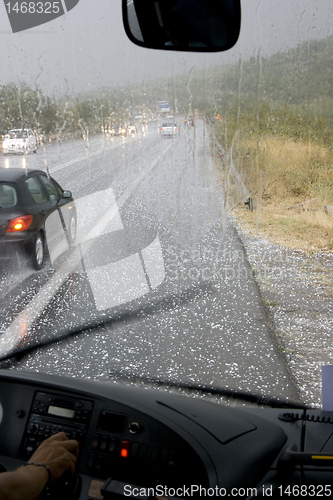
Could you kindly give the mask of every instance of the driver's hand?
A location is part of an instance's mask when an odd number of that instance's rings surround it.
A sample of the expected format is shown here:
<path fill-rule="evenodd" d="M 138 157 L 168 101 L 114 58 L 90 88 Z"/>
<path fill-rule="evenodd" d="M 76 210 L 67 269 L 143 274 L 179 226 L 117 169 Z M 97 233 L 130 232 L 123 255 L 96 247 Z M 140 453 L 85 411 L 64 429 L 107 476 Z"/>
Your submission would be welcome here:
<path fill-rule="evenodd" d="M 28 462 L 43 463 L 48 466 L 51 472 L 51 481 L 58 479 L 69 469 L 72 473 L 75 471 L 75 464 L 76 464 L 79 451 L 79 443 L 75 440 L 69 440 L 64 432 L 60 432 L 44 440 L 30 458 Z"/>

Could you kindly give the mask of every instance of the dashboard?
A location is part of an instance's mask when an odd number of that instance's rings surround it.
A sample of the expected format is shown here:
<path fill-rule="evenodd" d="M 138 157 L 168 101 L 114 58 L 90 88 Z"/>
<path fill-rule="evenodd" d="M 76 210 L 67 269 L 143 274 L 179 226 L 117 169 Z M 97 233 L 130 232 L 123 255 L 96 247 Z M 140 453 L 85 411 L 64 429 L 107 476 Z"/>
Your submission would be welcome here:
<path fill-rule="evenodd" d="M 80 452 L 75 475 L 60 480 L 44 491 L 42 498 L 85 499 L 119 498 L 119 490 L 124 496 L 124 491 L 148 492 L 147 498 L 163 490 L 163 496 L 185 497 L 218 496 L 271 496 L 291 498 L 288 492 L 292 488 L 301 488 L 312 496 L 327 496 L 333 486 L 333 428 L 333 413 L 316 410 L 290 410 L 247 407 L 235 408 L 161 390 L 148 389 L 111 383 L 25 372 L 0 370 L 0 471 L 13 470 L 24 463 L 44 438 L 61 431 L 80 442 Z"/>

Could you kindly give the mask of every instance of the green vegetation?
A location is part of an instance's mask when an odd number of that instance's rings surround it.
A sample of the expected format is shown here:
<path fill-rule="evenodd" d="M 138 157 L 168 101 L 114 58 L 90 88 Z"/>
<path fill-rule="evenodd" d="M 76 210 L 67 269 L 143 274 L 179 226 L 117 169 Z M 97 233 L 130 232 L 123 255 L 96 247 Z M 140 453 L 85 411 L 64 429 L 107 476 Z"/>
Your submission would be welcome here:
<path fill-rule="evenodd" d="M 211 124 L 212 134 L 225 154 L 222 163 L 219 155 L 216 159 L 225 181 L 226 198 L 233 206 L 243 199 L 245 188 L 264 203 L 258 203 L 258 213 L 267 230 L 273 233 L 276 226 L 275 205 L 279 205 L 280 211 L 284 211 L 286 224 L 278 223 L 287 233 L 291 214 L 294 219 L 292 223 L 294 231 L 309 225 L 309 220 L 300 222 L 299 216 L 286 210 L 308 199 L 317 198 L 317 208 L 333 202 L 333 36 L 323 40 L 310 40 L 294 48 L 275 54 L 268 58 L 259 57 L 233 64 L 199 71 L 194 68 L 186 75 L 170 75 L 169 79 L 141 83 L 121 88 L 111 88 L 74 96 L 52 97 L 43 93 L 40 89 L 32 89 L 24 83 L 0 86 L 0 135 L 10 128 L 30 127 L 40 134 L 46 136 L 69 134 L 97 133 L 108 129 L 112 124 L 126 121 L 132 116 L 146 110 L 155 113 L 157 100 L 170 99 L 173 109 L 177 107 L 180 115 L 193 114 L 195 109 Z M 272 205 L 272 213 L 265 219 L 262 213 Z M 238 180 L 243 178 L 245 186 L 241 189 Z M 319 224 L 312 216 L 312 227 Z M 221 116 L 221 120 L 215 120 L 217 113 Z M 324 226 L 329 234 L 331 228 Z"/>
<path fill-rule="evenodd" d="M 98 133 L 109 128 L 116 123 L 122 123 L 127 121 L 136 114 L 141 114 L 145 110 L 150 113 L 156 109 L 156 101 L 165 96 L 165 91 L 161 90 L 161 86 L 153 82 L 144 86 L 136 85 L 120 88 L 112 88 L 73 96 L 53 97 L 44 94 L 41 89 L 32 89 L 24 83 L 16 84 L 12 83 L 0 86 L 0 136 L 12 128 L 31 128 L 37 133 L 45 136 L 71 134 Z"/>
<path fill-rule="evenodd" d="M 255 58 L 215 71 L 210 79 L 213 98 L 208 109 L 207 118 L 211 124 L 213 135 L 225 153 L 224 163 L 218 160 L 227 195 L 232 205 L 236 205 L 244 196 L 244 191 L 234 179 L 244 179 L 245 187 L 251 195 L 261 201 L 256 212 L 245 212 L 244 208 L 236 209 L 237 216 L 251 232 L 256 233 L 292 247 L 313 250 L 318 248 L 332 250 L 333 218 L 325 215 L 322 209 L 326 203 L 333 206 L 333 36 L 323 40 L 311 40 L 285 52 L 276 54 L 268 58 Z M 300 205 L 314 199 L 313 205 Z M 222 116 L 220 121 L 215 119 L 217 112 Z"/>
<path fill-rule="evenodd" d="M 78 131 L 83 132 L 87 130 L 96 131 L 107 125 L 109 117 L 116 112 L 116 108 L 112 106 L 112 102 L 109 96 L 101 98 L 94 96 L 87 96 L 75 98 L 61 99 L 52 98 L 43 94 L 39 89 L 34 90 L 25 84 L 15 85 L 14 83 L 0 87 L 0 134 L 4 134 L 6 130 L 14 128 L 31 128 L 40 134 L 47 135 L 65 133 L 72 133 Z"/>
<path fill-rule="evenodd" d="M 279 305 L 279 303 L 273 300 L 263 299 L 263 303 L 264 302 L 266 306 L 273 307 L 278 307 Z"/>
<path fill-rule="evenodd" d="M 306 198 L 319 196 L 322 201 L 333 202 L 333 175 L 332 170 L 333 154 L 333 36 L 323 40 L 315 40 L 307 42 L 285 52 L 276 54 L 269 58 L 253 59 L 230 67 L 212 76 L 214 91 L 214 108 L 210 110 L 210 117 L 215 118 L 217 111 L 224 118 L 219 121 L 213 120 L 213 131 L 225 150 L 230 152 L 238 170 L 243 172 L 251 192 L 260 192 L 259 179 L 262 171 L 263 197 L 271 197 L 273 192 L 283 199 L 289 196 L 294 197 Z"/>

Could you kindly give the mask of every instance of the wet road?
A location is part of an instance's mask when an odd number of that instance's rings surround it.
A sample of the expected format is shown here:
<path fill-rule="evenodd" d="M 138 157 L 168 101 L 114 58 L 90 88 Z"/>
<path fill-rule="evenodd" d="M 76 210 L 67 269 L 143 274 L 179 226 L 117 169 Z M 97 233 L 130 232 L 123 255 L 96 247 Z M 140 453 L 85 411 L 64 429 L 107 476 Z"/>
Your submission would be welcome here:
<path fill-rule="evenodd" d="M 224 209 L 225 192 L 211 158 L 210 139 L 203 121 L 197 120 L 195 127 L 180 127 L 180 135 L 173 140 L 159 138 L 157 123 L 151 123 L 132 138 L 100 136 L 85 140 L 52 144 L 27 157 L 1 157 L 0 167 L 10 166 L 47 169 L 65 189 L 71 189 L 76 200 L 78 219 L 76 247 L 70 255 L 51 256 L 42 271 L 36 272 L 26 263 L 13 262 L 1 268 L 0 299 L 1 326 L 0 349 L 5 352 L 17 345 L 29 343 L 101 317 L 117 319 L 113 324 L 34 353 L 15 363 L 18 368 L 99 379 L 109 379 L 116 372 L 208 384 L 297 399 L 297 392 L 271 332 L 259 291 L 246 260 L 242 245 Z"/>

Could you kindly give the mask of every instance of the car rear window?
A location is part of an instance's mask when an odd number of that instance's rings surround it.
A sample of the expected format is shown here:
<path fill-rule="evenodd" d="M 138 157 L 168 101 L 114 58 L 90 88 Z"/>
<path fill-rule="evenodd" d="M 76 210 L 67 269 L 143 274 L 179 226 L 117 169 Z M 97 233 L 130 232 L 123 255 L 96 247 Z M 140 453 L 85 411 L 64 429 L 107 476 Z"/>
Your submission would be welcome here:
<path fill-rule="evenodd" d="M 8 134 L 10 137 L 10 139 L 18 139 L 27 138 L 27 131 L 25 130 L 12 130 L 8 132 Z"/>
<path fill-rule="evenodd" d="M 11 208 L 16 206 L 17 204 L 17 194 L 16 190 L 13 186 L 8 184 L 0 183 L 0 208 L 4 209 L 5 208 Z"/>
<path fill-rule="evenodd" d="M 171 123 L 165 123 L 161 126 L 164 127 L 171 127 L 174 125 Z"/>

